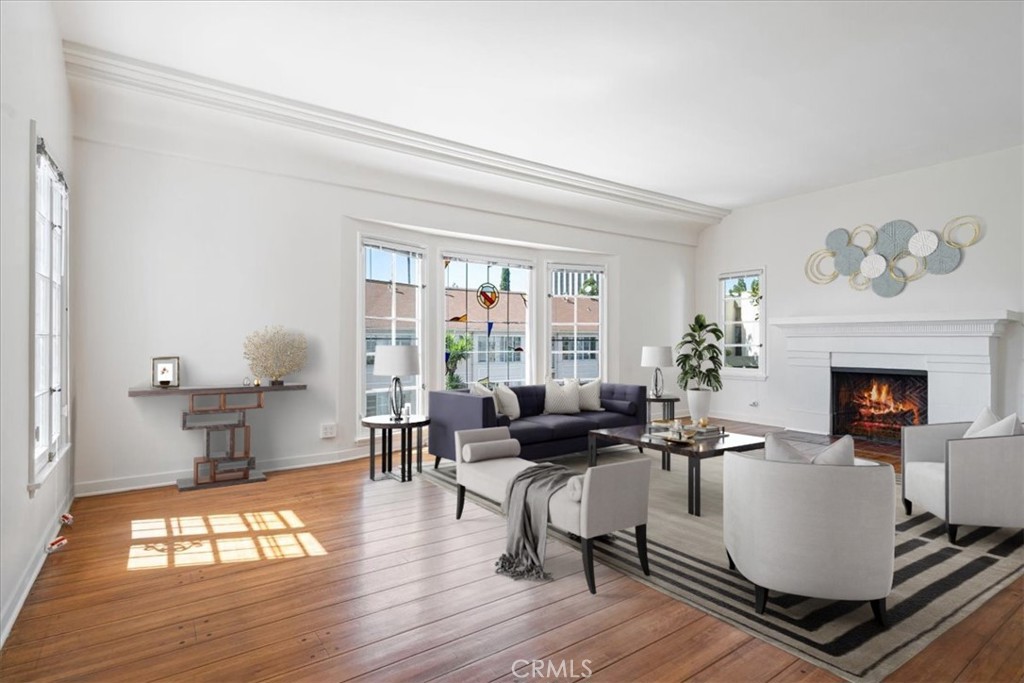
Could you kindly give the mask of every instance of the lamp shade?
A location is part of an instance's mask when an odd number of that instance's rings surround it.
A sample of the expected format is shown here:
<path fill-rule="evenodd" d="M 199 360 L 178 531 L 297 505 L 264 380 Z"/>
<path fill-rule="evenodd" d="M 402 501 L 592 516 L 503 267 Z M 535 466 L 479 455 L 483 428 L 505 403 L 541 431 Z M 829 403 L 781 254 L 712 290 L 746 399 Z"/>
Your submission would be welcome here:
<path fill-rule="evenodd" d="M 393 377 L 402 377 L 419 374 L 419 350 L 417 346 L 377 346 L 375 350 L 374 375 Z"/>
<path fill-rule="evenodd" d="M 671 346 L 643 346 L 642 351 L 641 367 L 650 368 L 670 367 L 674 365 Z"/>

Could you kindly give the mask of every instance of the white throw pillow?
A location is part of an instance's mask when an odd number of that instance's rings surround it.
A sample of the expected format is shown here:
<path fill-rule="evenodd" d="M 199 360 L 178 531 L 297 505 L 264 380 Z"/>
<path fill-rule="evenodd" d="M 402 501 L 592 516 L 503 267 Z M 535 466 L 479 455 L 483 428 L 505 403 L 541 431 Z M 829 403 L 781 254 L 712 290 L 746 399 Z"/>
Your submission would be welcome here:
<path fill-rule="evenodd" d="M 964 438 L 976 438 L 1006 436 L 1011 436 L 1017 433 L 1019 422 L 1017 414 L 1014 413 L 984 428 L 971 433 L 969 429 Z"/>
<path fill-rule="evenodd" d="M 510 420 L 515 420 L 519 418 L 521 413 L 518 397 L 514 391 L 506 385 L 500 384 L 495 386 L 494 394 L 494 398 L 496 402 L 496 407 L 499 412 L 509 417 Z"/>
<path fill-rule="evenodd" d="M 967 429 L 964 434 L 964 438 L 969 438 L 975 435 L 976 433 L 988 428 L 1001 421 L 992 411 L 990 407 L 985 407 L 973 423 Z"/>
<path fill-rule="evenodd" d="M 766 434 L 765 455 L 765 459 L 771 461 L 791 462 L 808 464 L 812 462 L 814 457 L 813 454 L 805 454 L 798 450 L 787 441 L 773 433 Z"/>
<path fill-rule="evenodd" d="M 489 396 L 493 396 L 494 391 L 479 382 L 474 382 L 469 385 L 469 395 L 486 397 Z"/>
<path fill-rule="evenodd" d="M 578 379 L 574 378 L 566 381 L 576 383 L 579 388 L 579 406 L 581 411 L 602 411 L 600 394 L 601 386 L 601 379 L 596 379 L 584 384 L 580 384 Z"/>
<path fill-rule="evenodd" d="M 815 455 L 812 461 L 814 465 L 836 465 L 851 466 L 855 465 L 855 456 L 854 441 L 851 436 L 846 435 Z"/>
<path fill-rule="evenodd" d="M 580 406 L 579 385 L 574 382 L 566 382 L 563 386 L 552 380 L 547 380 L 545 387 L 545 393 L 544 414 L 575 414 L 580 412 Z"/>

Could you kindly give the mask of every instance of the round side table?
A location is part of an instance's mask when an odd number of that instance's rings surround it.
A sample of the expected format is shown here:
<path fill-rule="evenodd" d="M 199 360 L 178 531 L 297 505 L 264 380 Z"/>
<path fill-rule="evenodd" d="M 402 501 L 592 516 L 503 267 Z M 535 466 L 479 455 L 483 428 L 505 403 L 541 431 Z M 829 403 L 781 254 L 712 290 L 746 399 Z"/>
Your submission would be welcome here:
<path fill-rule="evenodd" d="M 371 481 L 377 479 L 375 472 L 376 448 L 375 431 L 379 429 L 382 433 L 381 462 L 381 477 L 389 477 L 402 482 L 412 481 L 412 431 L 414 427 L 417 432 L 417 471 L 422 473 L 422 428 L 430 423 L 430 418 L 422 415 L 414 415 L 396 420 L 390 415 L 363 417 L 361 424 L 370 429 L 370 447 L 369 464 Z M 396 476 L 392 470 L 393 437 L 394 430 L 400 433 L 400 475 Z"/>
<path fill-rule="evenodd" d="M 662 419 L 675 420 L 675 404 L 681 400 L 680 397 L 667 394 L 657 397 L 649 394 L 646 398 L 648 409 L 648 421 L 652 420 L 651 410 L 652 404 L 660 403 L 662 407 Z"/>

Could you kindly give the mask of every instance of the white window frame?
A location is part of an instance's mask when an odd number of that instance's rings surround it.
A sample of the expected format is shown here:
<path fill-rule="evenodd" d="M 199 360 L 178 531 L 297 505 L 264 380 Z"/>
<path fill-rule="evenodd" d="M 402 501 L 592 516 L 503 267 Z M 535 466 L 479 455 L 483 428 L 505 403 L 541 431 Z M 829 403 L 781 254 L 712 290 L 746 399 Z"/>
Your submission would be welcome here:
<path fill-rule="evenodd" d="M 529 285 L 531 290 L 526 293 L 528 301 L 534 297 L 535 281 L 533 275 L 536 271 L 535 264 L 531 261 L 513 257 L 503 257 L 446 249 L 440 252 L 438 261 L 442 264 L 446 261 L 467 263 L 500 268 L 509 267 L 530 271 Z M 521 381 L 523 385 L 531 384 L 534 372 L 536 355 L 529 342 L 533 339 L 534 319 L 532 310 L 528 305 L 525 312 L 524 329 L 522 336 L 527 350 L 523 352 L 524 374 Z M 449 326 L 445 314 L 445 306 L 443 298 L 440 310 L 439 347 L 442 358 L 445 351 L 445 335 Z M 440 288 L 442 298 L 446 294 L 448 287 L 445 277 L 446 269 L 441 265 Z M 445 387 L 445 377 L 442 363 L 441 386 Z M 477 353 L 476 339 L 474 338 L 473 354 Z M 466 376 L 467 385 L 472 382 Z"/>
<path fill-rule="evenodd" d="M 759 314 L 758 318 L 760 342 L 759 368 L 742 368 L 725 365 L 725 346 L 723 341 L 723 361 L 722 376 L 734 379 L 758 380 L 762 381 L 767 378 L 767 358 L 768 354 L 767 333 L 767 303 L 766 270 L 763 266 L 722 273 L 717 277 L 716 290 L 718 317 L 718 323 L 728 339 L 728 334 L 726 322 L 725 307 L 727 298 L 723 290 L 724 281 L 742 276 L 749 281 L 752 277 L 758 279 L 761 299 L 759 306 Z"/>
<path fill-rule="evenodd" d="M 366 252 L 367 248 L 375 248 L 387 250 L 400 254 L 405 253 L 418 257 L 418 266 L 416 294 L 417 298 L 416 308 L 417 316 L 414 321 L 416 325 L 416 337 L 418 341 L 420 374 L 416 377 L 414 386 L 403 386 L 404 391 L 414 391 L 417 395 L 417 410 L 421 415 L 427 412 L 424 376 L 425 368 L 424 361 L 425 347 L 424 330 L 425 306 L 424 291 L 426 287 L 424 280 L 426 257 L 426 248 L 370 236 L 360 237 L 358 277 L 358 285 L 362 293 L 359 299 L 359 325 L 360 329 L 358 354 L 360 367 L 357 395 L 358 415 L 356 429 L 361 438 L 367 436 L 368 430 L 360 424 L 365 412 L 367 390 L 365 370 L 367 360 L 366 341 Z M 400 319 L 395 317 L 395 294 L 392 294 L 392 336 L 394 336 L 395 321 Z M 389 387 L 381 390 L 382 394 L 389 391 Z M 392 271 L 392 283 L 396 276 Z"/>
<path fill-rule="evenodd" d="M 551 346 L 554 329 L 551 301 L 555 296 L 567 296 L 552 292 L 555 273 L 560 272 L 600 275 L 600 285 L 598 293 L 599 314 L 598 335 L 598 349 L 592 352 L 597 353 L 598 367 L 598 378 L 581 378 L 582 379 L 607 378 L 607 347 L 608 343 L 607 324 L 607 270 L 604 265 L 593 263 L 582 264 L 574 263 L 547 263 L 545 286 L 548 305 L 545 314 L 544 360 L 545 364 L 545 379 L 552 378 L 553 354 Z M 578 321 L 574 321 L 573 326 L 578 335 Z"/>
<path fill-rule="evenodd" d="M 34 149 L 30 173 L 29 234 L 30 271 L 29 284 L 30 315 L 29 334 L 29 417 L 28 490 L 30 497 L 40 488 L 71 447 L 70 383 L 69 324 L 69 198 L 68 187 L 60 168 L 46 150 L 45 141 L 36 135 L 36 121 L 30 121 L 30 134 Z M 46 251 L 45 272 L 41 272 L 37 247 Z M 47 320 L 46 331 L 39 331 L 39 315 Z M 48 244 L 44 247 L 40 244 L 39 235 L 46 232 Z M 55 245 L 59 246 L 60 254 L 55 258 Z M 39 409 L 39 401 L 43 402 L 43 410 Z"/>

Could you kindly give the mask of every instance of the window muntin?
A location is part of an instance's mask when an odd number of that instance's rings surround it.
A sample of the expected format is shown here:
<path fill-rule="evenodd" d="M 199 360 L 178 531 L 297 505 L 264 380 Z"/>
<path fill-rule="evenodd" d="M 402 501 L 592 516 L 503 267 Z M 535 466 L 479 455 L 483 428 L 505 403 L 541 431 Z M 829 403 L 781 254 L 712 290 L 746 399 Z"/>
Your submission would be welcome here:
<path fill-rule="evenodd" d="M 373 374 L 375 353 L 377 345 L 415 345 L 421 347 L 422 307 L 422 254 L 404 247 L 367 242 L 364 246 L 364 366 L 362 400 L 364 417 L 390 414 L 389 394 L 390 378 Z M 410 403 L 413 414 L 422 413 L 424 406 L 420 376 L 401 377 L 406 401 Z"/>
<path fill-rule="evenodd" d="M 550 376 L 555 379 L 574 377 L 583 380 L 595 379 L 601 376 L 603 344 L 601 294 L 603 290 L 604 273 L 596 267 L 557 267 L 551 267 L 548 294 L 549 307 L 551 364 Z"/>
<path fill-rule="evenodd" d="M 720 319 L 723 332 L 724 369 L 730 373 L 764 375 L 765 326 L 764 269 L 753 269 L 748 271 L 725 274 L 719 277 Z"/>
<path fill-rule="evenodd" d="M 65 379 L 68 375 L 69 358 L 67 329 L 68 307 L 67 277 L 68 267 L 66 255 L 69 207 L 68 189 L 61 171 L 46 151 L 44 140 L 38 139 L 34 170 L 33 225 L 31 239 L 33 257 L 31 345 L 32 383 L 31 418 L 32 429 L 29 489 L 31 493 L 39 487 L 49 465 L 57 460 L 70 444 L 69 414 Z"/>
<path fill-rule="evenodd" d="M 444 341 L 445 389 L 465 388 L 471 382 L 479 381 L 517 386 L 528 383 L 530 372 L 526 342 L 529 338 L 528 317 L 532 270 L 529 265 L 464 257 L 444 256 L 445 301 L 444 310 Z M 489 308 L 480 288 L 488 284 L 494 287 L 496 302 Z"/>

